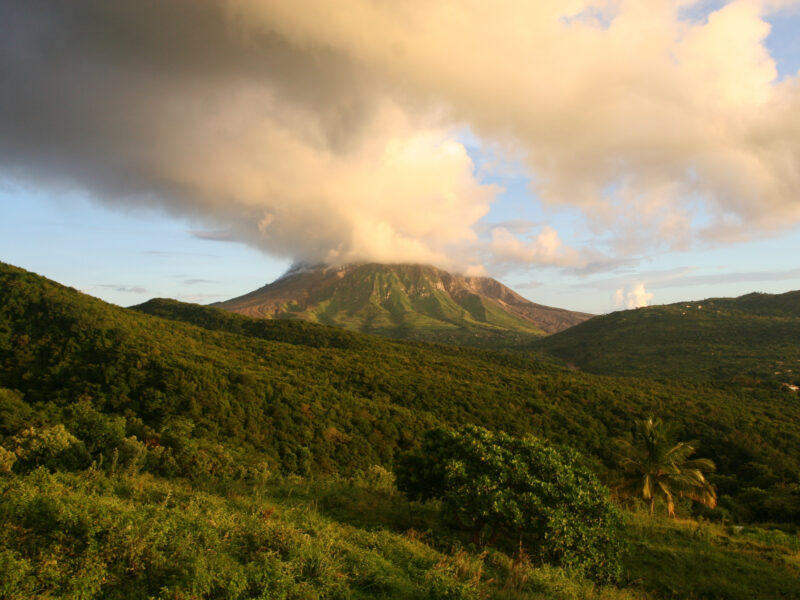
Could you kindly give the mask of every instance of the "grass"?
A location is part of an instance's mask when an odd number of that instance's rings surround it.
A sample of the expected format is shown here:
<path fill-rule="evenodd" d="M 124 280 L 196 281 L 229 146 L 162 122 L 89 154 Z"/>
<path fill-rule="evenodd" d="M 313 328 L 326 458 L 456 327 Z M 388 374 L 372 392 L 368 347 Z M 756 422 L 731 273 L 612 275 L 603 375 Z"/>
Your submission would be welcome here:
<path fill-rule="evenodd" d="M 642 589 L 663 598 L 701 598 L 705 599 L 746 600 L 754 598 L 800 598 L 800 537 L 779 531 L 727 526 L 703 522 L 652 517 L 642 512 L 629 514 L 629 532 L 633 545 L 626 562 L 631 582 Z"/>
<path fill-rule="evenodd" d="M 438 526 L 437 505 L 410 504 L 392 488 L 391 480 L 378 470 L 353 479 L 275 480 L 263 487 L 229 483 L 214 489 L 198 489 L 185 482 L 131 473 L 110 476 L 94 468 L 81 473 L 51 473 L 41 468 L 27 475 L 5 476 L 0 485 L 0 598 L 272 598 L 523 599 L 566 599 L 629 600 L 651 598 L 731 598 L 763 599 L 800 597 L 797 536 L 749 528 L 735 531 L 731 527 L 688 521 L 673 521 L 630 512 L 628 529 L 632 551 L 627 558 L 628 581 L 622 587 L 600 586 L 558 567 L 532 564 L 524 552 L 512 556 L 489 548 L 475 548 Z"/>

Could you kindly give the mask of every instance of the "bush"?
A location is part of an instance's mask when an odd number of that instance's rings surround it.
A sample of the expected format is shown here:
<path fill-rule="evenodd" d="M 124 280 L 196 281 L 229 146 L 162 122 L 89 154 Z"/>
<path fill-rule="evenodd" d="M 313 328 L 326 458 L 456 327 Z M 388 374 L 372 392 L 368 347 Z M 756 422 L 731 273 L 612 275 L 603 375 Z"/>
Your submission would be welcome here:
<path fill-rule="evenodd" d="M 373 491 L 391 494 L 395 491 L 395 474 L 379 465 L 372 465 L 357 477 L 358 483 L 364 487 Z"/>
<path fill-rule="evenodd" d="M 64 410 L 64 419 L 71 432 L 83 442 L 88 452 L 96 457 L 102 454 L 106 454 L 106 459 L 110 458 L 110 454 L 119 446 L 125 436 L 126 425 L 124 417 L 107 415 L 95 409 L 90 400 L 83 398 Z"/>
<path fill-rule="evenodd" d="M 17 458 L 15 453 L 1 446 L 0 447 L 0 474 L 11 474 L 13 466 Z"/>
<path fill-rule="evenodd" d="M 147 456 L 147 449 L 146 445 L 134 436 L 123 438 L 117 449 L 117 466 L 122 469 L 128 470 L 132 473 L 137 473 L 144 467 Z"/>
<path fill-rule="evenodd" d="M 608 498 L 608 491 L 589 470 L 579 464 L 579 455 L 569 450 L 558 451 L 535 437 L 517 438 L 470 425 L 457 431 L 434 430 L 427 433 L 420 450 L 401 458 L 397 471 L 398 488 L 415 500 L 441 499 L 442 514 L 447 516 L 450 525 L 472 532 L 475 542 L 486 540 L 526 550 L 535 559 L 581 570 L 596 580 L 617 581 L 621 572 L 620 515 Z"/>
<path fill-rule="evenodd" d="M 23 471 L 37 466 L 42 466 L 53 469 L 78 469 L 87 466 L 89 457 L 80 441 L 60 424 L 50 427 L 36 428 L 32 427 L 22 431 L 11 439 L 17 459 L 17 463 Z"/>

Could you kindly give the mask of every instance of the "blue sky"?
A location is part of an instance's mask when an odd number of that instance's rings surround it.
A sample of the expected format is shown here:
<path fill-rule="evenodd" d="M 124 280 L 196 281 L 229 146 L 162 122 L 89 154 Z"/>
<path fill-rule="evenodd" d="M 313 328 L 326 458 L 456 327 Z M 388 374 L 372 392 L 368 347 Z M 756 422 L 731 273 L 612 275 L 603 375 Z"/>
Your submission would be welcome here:
<path fill-rule="evenodd" d="M 146 209 L 135 203 L 99 202 L 76 181 L 58 187 L 30 178 L 22 179 L 0 175 L 0 259 L 48 277 L 118 305 L 129 306 L 154 297 L 170 297 L 193 302 L 208 303 L 240 295 L 274 280 L 289 267 L 291 260 L 252 243 L 206 239 L 197 234 L 214 229 L 207 216 L 161 208 L 158 202 L 148 202 Z M 625 254 L 614 267 L 593 273 L 559 264 L 487 264 L 490 273 L 534 302 L 601 314 L 621 307 L 613 300 L 619 289 L 628 294 L 637 284 L 645 287 L 650 304 L 739 295 L 753 291 L 779 293 L 800 288 L 800 228 L 791 226 L 781 229 L 756 229 L 739 243 L 691 243 L 679 249 L 657 244 Z M 611 231 L 607 237 L 592 230 L 589 216 L 573 204 L 545 204 L 530 183 L 535 176 L 529 166 L 498 151 L 491 155 L 487 142 L 465 125 L 455 134 L 476 167 L 473 176 L 482 184 L 496 184 L 504 189 L 474 228 L 485 239 L 492 227 L 513 223 L 522 239 L 546 226 L 556 229 L 565 246 L 590 249 L 614 257 Z M 778 69 L 778 81 L 796 78 L 800 65 L 800 13 L 796 7 L 768 16 L 772 32 L 765 42 Z M 701 2 L 684 17 L 700 21 L 725 2 Z M 800 202 L 800 190 L 795 190 L 796 202 Z M 703 220 L 702 210 L 694 219 Z"/>

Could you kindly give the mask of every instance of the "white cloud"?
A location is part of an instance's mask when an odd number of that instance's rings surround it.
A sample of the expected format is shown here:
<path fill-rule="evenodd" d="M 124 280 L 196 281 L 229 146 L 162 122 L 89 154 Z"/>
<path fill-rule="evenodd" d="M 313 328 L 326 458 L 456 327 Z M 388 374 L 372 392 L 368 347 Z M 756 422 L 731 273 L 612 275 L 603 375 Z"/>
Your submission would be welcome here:
<path fill-rule="evenodd" d="M 660 245 L 684 248 L 698 239 L 724 243 L 800 223 L 800 87 L 796 76 L 777 82 L 775 65 L 764 45 L 767 12 L 794 3 L 733 0 L 702 21 L 681 21 L 679 13 L 697 2 L 652 0 L 506 0 L 460 3 L 349 1 L 176 0 L 167 4 L 141 0 L 60 2 L 15 3 L 0 46 L 4 93 L 0 100 L 0 175 L 87 189 L 106 203 L 129 206 L 156 205 L 274 254 L 312 261 L 420 261 L 477 272 L 482 263 L 587 267 Z M 497 226 L 486 243 L 478 237 L 479 224 L 499 190 L 482 182 L 457 132 L 466 128 L 528 169 L 537 195 L 548 205 L 581 207 L 594 234 L 615 233 L 615 258 L 564 245 L 554 228 L 543 225 L 532 238 Z M 692 224 L 699 204 L 710 223 L 697 231 Z"/>
<path fill-rule="evenodd" d="M 527 240 L 523 240 L 505 227 L 498 226 L 491 229 L 491 241 L 488 245 L 487 252 L 491 261 L 498 264 L 509 263 L 528 265 L 554 265 L 566 267 L 571 267 L 585 264 L 585 259 L 577 251 L 563 244 L 556 230 L 548 226 L 543 227 L 537 235 L 531 237 Z"/>
<path fill-rule="evenodd" d="M 648 305 L 653 298 L 653 294 L 646 291 L 644 283 L 636 283 L 631 286 L 623 287 L 617 289 L 612 297 L 612 302 L 615 308 L 620 309 L 624 308 L 631 309 L 649 306 Z"/>

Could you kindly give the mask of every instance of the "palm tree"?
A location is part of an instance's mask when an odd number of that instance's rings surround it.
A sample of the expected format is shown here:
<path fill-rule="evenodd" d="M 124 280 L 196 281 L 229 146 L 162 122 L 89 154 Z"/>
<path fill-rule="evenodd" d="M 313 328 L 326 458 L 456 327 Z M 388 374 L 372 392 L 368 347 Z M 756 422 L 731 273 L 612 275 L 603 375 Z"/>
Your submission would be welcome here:
<path fill-rule="evenodd" d="M 697 449 L 698 442 L 675 442 L 671 430 L 659 419 L 651 417 L 636 422 L 636 430 L 633 443 L 627 440 L 620 440 L 620 444 L 626 455 L 622 460 L 622 465 L 629 476 L 623 486 L 623 490 L 632 495 L 638 495 L 650 501 L 650 513 L 653 514 L 656 498 L 661 495 L 666 499 L 669 515 L 674 517 L 674 496 L 686 497 L 712 508 L 716 507 L 716 492 L 703 473 L 715 470 L 715 464 L 709 459 L 690 459 Z"/>

